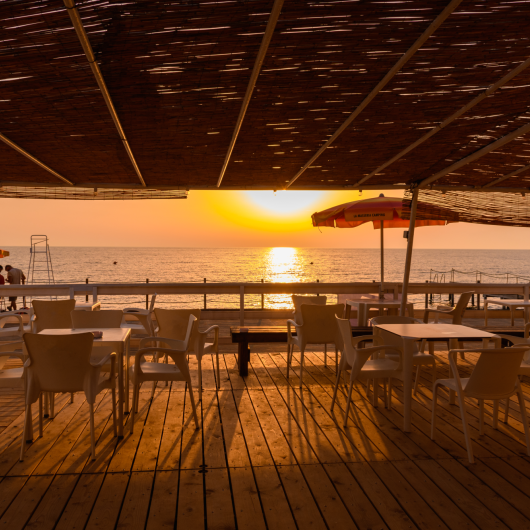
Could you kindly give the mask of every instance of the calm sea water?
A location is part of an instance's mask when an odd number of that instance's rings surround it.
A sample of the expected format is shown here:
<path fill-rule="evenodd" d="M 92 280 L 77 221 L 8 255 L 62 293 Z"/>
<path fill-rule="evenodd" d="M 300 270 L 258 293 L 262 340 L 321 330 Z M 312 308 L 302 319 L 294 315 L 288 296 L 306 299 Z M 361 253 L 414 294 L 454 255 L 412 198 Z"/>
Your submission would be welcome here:
<path fill-rule="evenodd" d="M 284 282 L 324 282 L 379 281 L 380 254 L 378 249 L 328 249 L 306 248 L 218 248 L 210 249 L 188 248 L 51 247 L 51 252 L 55 283 L 84 283 L 87 277 L 90 283 L 137 282 L 201 282 L 206 278 L 208 282 Z M 455 273 L 454 281 L 477 281 L 476 270 L 499 276 L 492 277 L 482 276 L 482 282 L 506 282 L 506 273 L 511 273 L 510 282 L 516 281 L 515 276 L 530 277 L 530 250 L 426 250 L 414 250 L 411 281 L 423 282 L 430 279 L 431 270 L 449 271 L 453 268 L 470 274 Z M 386 249 L 385 254 L 385 280 L 390 281 L 402 281 L 405 256 L 404 249 Z M 2 260 L 1 265 L 10 264 L 27 272 L 30 258 L 29 247 L 9 247 L 10 257 Z M 202 306 L 203 295 L 190 296 L 167 296 L 157 298 L 162 307 L 187 306 Z M 100 297 L 105 308 L 145 304 L 145 297 Z M 208 307 L 238 307 L 239 297 L 208 295 Z M 290 307 L 289 296 L 266 296 L 265 307 Z M 259 296 L 248 296 L 245 303 L 250 307 L 258 307 L 261 302 Z M 34 275 L 42 281 L 46 276 L 43 271 Z M 451 279 L 451 272 L 446 272 L 446 281 Z M 424 298 L 418 295 L 416 302 L 423 302 Z"/>

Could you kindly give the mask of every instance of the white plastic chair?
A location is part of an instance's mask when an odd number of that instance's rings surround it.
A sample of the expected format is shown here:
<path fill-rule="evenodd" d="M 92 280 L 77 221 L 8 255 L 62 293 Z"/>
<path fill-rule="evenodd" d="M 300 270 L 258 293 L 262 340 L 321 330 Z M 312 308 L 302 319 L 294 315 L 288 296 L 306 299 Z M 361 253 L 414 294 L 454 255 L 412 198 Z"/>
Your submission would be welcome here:
<path fill-rule="evenodd" d="M 416 369 L 416 377 L 414 387 L 414 394 L 417 394 L 417 389 L 420 378 L 421 370 L 423 366 L 430 366 L 432 370 L 433 385 L 437 378 L 436 361 L 434 353 L 424 354 L 415 342 L 412 362 Z M 387 345 L 396 347 L 396 351 L 386 351 L 385 356 L 393 360 L 399 360 L 402 352 L 398 351 L 403 345 L 403 339 L 400 337 L 379 328 L 374 328 L 374 345 Z M 371 319 L 372 325 L 397 324 L 417 324 L 422 322 L 410 317 L 392 316 L 379 316 Z"/>
<path fill-rule="evenodd" d="M 22 338 L 23 334 L 26 332 L 30 332 L 31 326 L 29 325 L 24 325 L 23 319 L 21 315 L 15 314 L 11 314 L 7 315 L 0 315 L 0 339 L 7 337 L 13 337 L 13 336 Z M 15 323 L 19 326 L 15 327 L 4 327 L 9 323 Z"/>
<path fill-rule="evenodd" d="M 401 357 L 397 361 L 385 357 L 379 358 L 377 354 L 381 352 L 396 352 L 401 356 L 402 352 L 394 346 L 387 346 L 379 345 L 367 348 L 361 348 L 357 346 L 363 342 L 374 340 L 372 336 L 368 335 L 352 339 L 350 322 L 346 319 L 336 318 L 343 342 L 343 347 L 332 400 L 331 410 L 333 410 L 335 403 L 342 372 L 351 369 L 346 410 L 344 421 L 344 427 L 347 423 L 354 381 L 360 379 L 388 379 L 388 393 L 386 397 L 386 406 L 391 410 L 392 390 L 392 378 L 402 379 L 402 361 Z M 374 388 L 374 406 L 377 406 L 377 392 Z M 369 360 L 373 355 L 374 359 Z"/>
<path fill-rule="evenodd" d="M 498 400 L 509 399 L 513 394 L 517 394 L 521 410 L 522 421 L 525 432 L 528 453 L 530 457 L 530 434 L 523 393 L 517 376 L 524 354 L 529 348 L 513 347 L 512 348 L 484 349 L 457 349 L 449 351 L 449 360 L 454 378 L 437 380 L 434 385 L 433 392 L 431 430 L 431 439 L 434 440 L 438 391 L 441 386 L 456 392 L 460 408 L 469 462 L 474 464 L 474 459 L 465 406 L 465 397 L 478 399 L 480 408 L 479 417 L 479 433 L 483 435 L 484 413 L 484 400 L 494 400 L 493 426 L 496 430 L 498 423 Z M 457 365 L 457 353 L 474 352 L 481 354 L 469 378 L 460 378 Z"/>
<path fill-rule="evenodd" d="M 331 344 L 335 345 L 336 367 L 338 367 L 338 350 L 341 345 L 341 340 L 335 320 L 335 316 L 342 317 L 344 310 L 344 304 L 326 305 L 322 305 L 302 304 L 300 308 L 302 317 L 302 324 L 298 324 L 292 320 L 287 320 L 288 334 L 288 344 L 287 377 L 289 377 L 289 371 L 295 346 L 299 348 L 300 352 L 300 388 L 302 388 L 304 357 L 304 352 L 307 345 L 312 344 Z M 296 331 L 296 337 L 292 333 L 292 329 L 293 325 Z"/>
<path fill-rule="evenodd" d="M 170 339 L 182 341 L 186 335 L 190 316 L 193 315 L 197 320 L 197 324 L 193 328 L 186 353 L 188 355 L 196 355 L 198 366 L 198 379 L 199 401 L 202 401 L 202 360 L 203 356 L 213 354 L 216 356 L 216 387 L 219 388 L 220 382 L 219 339 L 219 325 L 210 326 L 207 330 L 201 332 L 198 328 L 200 323 L 201 313 L 201 309 L 176 309 L 172 310 L 160 309 L 155 309 L 155 315 L 158 323 L 157 336 L 165 337 Z M 208 336 L 212 331 L 214 334 L 213 342 L 207 342 Z"/>
<path fill-rule="evenodd" d="M 75 309 L 76 299 L 69 299 L 67 300 L 33 300 L 32 305 L 34 310 L 35 316 L 33 323 L 33 333 L 38 333 L 45 329 L 67 329 L 71 328 L 71 312 Z"/>
<path fill-rule="evenodd" d="M 133 401 L 130 422 L 130 432 L 133 433 L 135 413 L 138 411 L 139 393 L 140 384 L 151 380 L 155 386 L 158 381 L 183 381 L 187 383 L 196 427 L 197 430 L 199 427 L 188 364 L 186 358 L 187 351 L 194 328 L 199 324 L 195 316 L 189 315 L 188 324 L 184 340 L 176 340 L 159 337 L 152 337 L 141 340 L 140 349 L 136 352 L 134 365 L 130 367 L 130 378 L 133 382 Z M 175 365 L 156 362 L 148 362 L 143 359 L 146 354 L 155 355 L 157 359 L 160 354 L 167 355 L 173 359 Z M 148 347 L 151 342 L 155 346 Z"/>
<path fill-rule="evenodd" d="M 131 328 L 133 335 L 144 334 L 148 337 L 155 335 L 155 325 L 153 321 L 153 318 L 157 294 L 156 292 L 152 297 L 148 309 L 136 308 L 132 307 L 124 308 L 123 311 L 124 316 L 133 317 L 140 322 L 140 326 L 132 324 L 125 325 Z"/>
<path fill-rule="evenodd" d="M 91 363 L 93 337 L 92 333 L 82 333 L 75 335 L 47 335 L 25 334 L 24 339 L 29 359 L 25 362 L 26 376 L 26 403 L 25 426 L 24 433 L 28 428 L 28 422 L 32 421 L 30 409 L 31 404 L 39 399 L 39 435 L 43 436 L 43 407 L 42 398 L 43 392 L 54 393 L 72 392 L 84 391 L 89 406 L 92 454 L 92 460 L 96 458 L 94 426 L 94 405 L 97 394 L 106 389 L 110 389 L 112 393 L 112 408 L 114 433 L 117 437 L 116 416 L 116 400 L 115 383 L 116 375 L 115 364 L 116 354 L 112 353 L 103 358 L 96 365 Z M 100 380 L 101 367 L 111 362 L 110 378 Z M 23 438 L 21 447 L 20 460 L 24 457 L 25 442 Z"/>

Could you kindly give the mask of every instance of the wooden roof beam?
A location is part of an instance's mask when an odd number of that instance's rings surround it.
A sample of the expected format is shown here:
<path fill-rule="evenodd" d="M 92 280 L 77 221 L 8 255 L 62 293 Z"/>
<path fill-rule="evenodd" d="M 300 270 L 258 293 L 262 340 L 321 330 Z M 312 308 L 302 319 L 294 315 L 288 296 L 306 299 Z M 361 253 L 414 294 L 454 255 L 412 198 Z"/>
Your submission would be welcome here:
<path fill-rule="evenodd" d="M 253 69 L 247 88 L 232 137 L 217 183 L 217 187 L 220 187 L 233 151 L 247 110 L 259 75 L 273 34 L 280 14 L 283 6 L 284 0 L 275 0 L 274 4 L 269 17 L 267 25 L 255 62 Z"/>
<path fill-rule="evenodd" d="M 424 188 L 428 186 L 433 182 L 474 161 L 518 138 L 530 132 L 530 124 L 527 124 L 519 128 L 478 150 L 431 176 L 425 179 L 418 184 L 418 188 Z"/>
<path fill-rule="evenodd" d="M 0 132 L 0 140 L 33 162 L 62 181 L 70 186 L 74 185 L 73 183 L 51 168 L 34 156 L 2 134 Z"/>
<path fill-rule="evenodd" d="M 289 188 L 325 151 L 371 102 L 377 95 L 403 67 L 412 57 L 417 51 L 442 24 L 447 18 L 460 4 L 463 0 L 452 0 L 440 14 L 435 19 L 424 32 L 398 61 L 386 74 L 383 78 L 346 120 L 325 143 L 287 184 L 284 189 Z"/>
<path fill-rule="evenodd" d="M 84 51 L 97 83 L 107 106 L 124 147 L 129 157 L 142 186 L 146 187 L 145 181 L 137 164 L 116 111 L 98 64 L 97 63 L 90 43 L 74 0 L 63 0 L 73 25 Z"/>
<path fill-rule="evenodd" d="M 404 149 L 399 153 L 357 182 L 357 185 L 362 184 L 375 175 L 380 173 L 391 164 L 398 160 L 436 134 L 483 100 L 491 95 L 518 75 L 523 71 L 530 66 L 530 57 L 498 81 L 450 116 L 441 123 L 433 128 L 427 133 Z"/>

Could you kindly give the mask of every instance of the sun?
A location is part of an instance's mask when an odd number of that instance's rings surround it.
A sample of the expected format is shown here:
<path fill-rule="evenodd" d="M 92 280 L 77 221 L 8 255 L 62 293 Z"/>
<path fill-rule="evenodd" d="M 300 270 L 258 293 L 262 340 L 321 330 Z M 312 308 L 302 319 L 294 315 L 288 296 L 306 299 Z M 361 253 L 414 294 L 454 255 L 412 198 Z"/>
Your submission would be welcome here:
<path fill-rule="evenodd" d="M 301 211 L 305 210 L 320 200 L 322 196 L 322 191 L 288 191 L 261 191 L 253 190 L 244 192 L 247 197 L 257 206 L 267 211 L 286 216 L 295 215 Z"/>

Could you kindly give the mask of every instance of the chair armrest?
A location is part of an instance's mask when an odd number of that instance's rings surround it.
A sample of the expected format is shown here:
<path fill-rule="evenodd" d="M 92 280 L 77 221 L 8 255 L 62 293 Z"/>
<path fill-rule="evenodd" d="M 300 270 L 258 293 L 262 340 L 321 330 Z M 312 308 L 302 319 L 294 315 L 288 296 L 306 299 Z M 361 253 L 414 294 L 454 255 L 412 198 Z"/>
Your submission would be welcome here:
<path fill-rule="evenodd" d="M 26 358 L 25 354 L 19 352 L 13 351 L 9 352 L 1 352 L 0 354 L 0 358 L 7 357 L 16 357 L 22 361 L 22 363 L 25 363 L 26 359 Z"/>
<path fill-rule="evenodd" d="M 107 364 L 112 361 L 112 359 L 116 357 L 116 353 L 112 352 L 107 355 L 98 362 L 94 364 L 91 363 L 92 366 L 96 368 L 100 368 L 106 364 Z"/>
<path fill-rule="evenodd" d="M 176 350 L 185 351 L 185 346 L 184 341 L 174 339 L 159 337 L 148 337 L 140 340 L 140 348 L 146 348 L 147 344 L 152 342 L 159 343 L 163 343 L 169 346 L 172 350 Z"/>
<path fill-rule="evenodd" d="M 497 336 L 502 339 L 508 340 L 510 342 L 515 345 L 526 345 L 526 344 L 530 346 L 530 344 L 526 338 L 518 337 L 509 335 L 499 334 Z"/>
<path fill-rule="evenodd" d="M 214 334 L 214 347 L 218 348 L 219 330 L 219 326 L 217 325 L 213 325 L 204 331 L 199 331 L 198 336 L 199 334 L 199 348 L 205 347 L 204 346 L 204 345 L 207 339 L 208 334 L 212 332 L 213 330 Z"/>
<path fill-rule="evenodd" d="M 444 315 L 450 315 L 452 314 L 454 310 L 453 309 L 449 311 L 444 311 L 436 309 L 425 309 L 424 312 L 424 316 L 423 323 L 428 323 L 429 313 L 434 313 Z"/>
<path fill-rule="evenodd" d="M 297 329 L 298 328 L 303 328 L 303 325 L 297 324 L 292 320 L 287 320 L 287 326 L 288 340 L 289 342 L 292 338 L 292 331 L 291 326 L 293 326 Z"/>

